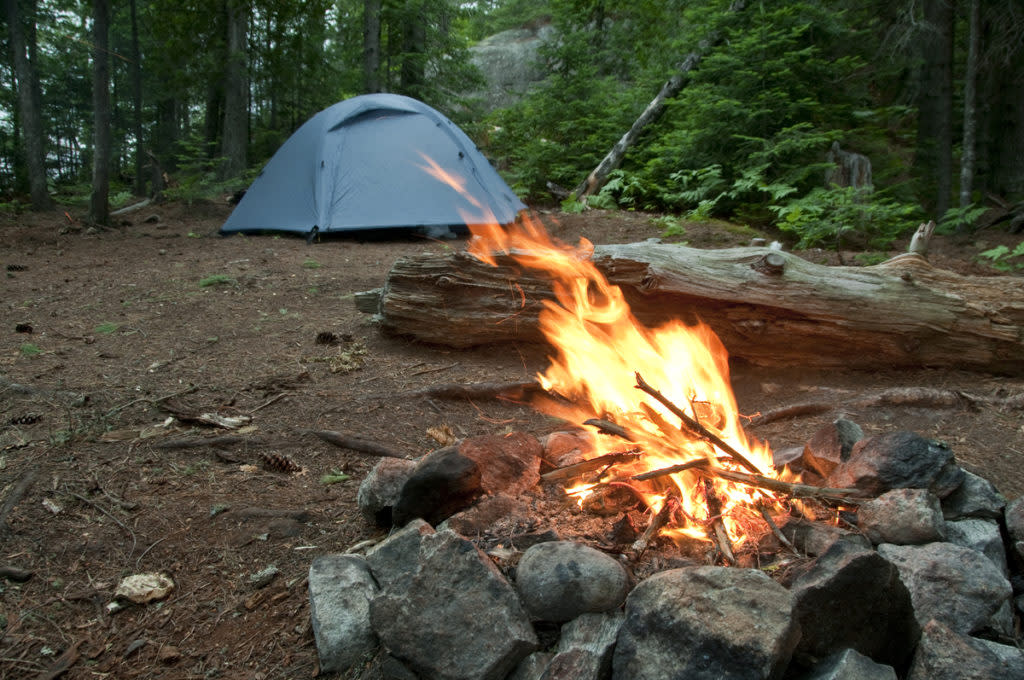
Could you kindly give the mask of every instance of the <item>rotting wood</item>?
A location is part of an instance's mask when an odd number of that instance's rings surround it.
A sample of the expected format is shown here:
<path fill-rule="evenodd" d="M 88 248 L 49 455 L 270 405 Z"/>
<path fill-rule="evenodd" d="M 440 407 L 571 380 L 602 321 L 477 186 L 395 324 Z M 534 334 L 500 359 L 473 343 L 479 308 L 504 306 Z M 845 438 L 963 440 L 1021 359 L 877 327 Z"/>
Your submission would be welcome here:
<path fill-rule="evenodd" d="M 0 577 L 17 583 L 28 581 L 32 576 L 34 572 L 10 566 L 3 565 L 5 566 L 0 566 Z"/>
<path fill-rule="evenodd" d="M 411 458 L 404 453 L 374 442 L 347 435 L 336 431 L 328 430 L 307 430 L 303 433 L 314 435 L 326 442 L 338 447 L 376 456 L 404 459 Z"/>
<path fill-rule="evenodd" d="M 707 250 L 647 242 L 596 246 L 591 260 L 612 284 L 620 286 L 638 321 L 651 328 L 671 320 L 702 321 L 714 330 L 731 356 L 759 365 L 802 366 L 811 368 L 946 367 L 1024 374 L 1024 279 L 1005 276 L 964 276 L 934 267 L 920 255 L 908 253 L 871 267 L 833 267 L 815 264 L 789 253 L 756 247 Z M 555 299 L 548 280 L 503 255 L 497 257 L 499 266 L 492 267 L 466 253 L 416 255 L 398 260 L 389 272 L 382 304 L 382 329 L 388 333 L 411 336 L 425 342 L 462 347 L 509 341 L 543 342 L 537 315 Z M 783 260 L 782 273 L 767 275 L 753 266 L 768 254 Z"/>

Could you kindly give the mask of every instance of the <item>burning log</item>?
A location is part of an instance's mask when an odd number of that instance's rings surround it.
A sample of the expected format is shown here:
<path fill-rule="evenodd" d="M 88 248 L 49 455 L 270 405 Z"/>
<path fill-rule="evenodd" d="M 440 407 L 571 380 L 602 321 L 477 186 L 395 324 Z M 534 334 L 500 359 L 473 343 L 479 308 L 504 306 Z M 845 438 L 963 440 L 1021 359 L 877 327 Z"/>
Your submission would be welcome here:
<path fill-rule="evenodd" d="M 722 506 L 712 483 L 710 479 L 704 479 L 704 488 L 705 502 L 708 510 L 710 531 L 709 535 L 717 544 L 726 562 L 731 565 L 736 565 L 736 558 L 722 518 Z"/>
<path fill-rule="evenodd" d="M 647 548 L 651 540 L 671 521 L 672 517 L 680 508 L 680 503 L 678 498 L 670 495 L 665 499 L 663 504 L 659 511 L 653 514 L 649 523 L 642 535 L 632 544 L 631 548 L 634 552 L 641 553 Z"/>
<path fill-rule="evenodd" d="M 617 464 L 632 462 L 639 458 L 640 454 L 638 450 L 632 450 L 624 452 L 608 454 L 556 469 L 550 472 L 541 475 L 541 479 L 546 482 L 561 481 L 573 479 L 590 472 L 613 466 Z"/>
<path fill-rule="evenodd" d="M 716 332 L 731 355 L 761 365 L 799 365 L 811 367 L 897 367 L 948 366 L 1024 374 L 1024 280 L 1011 277 L 964 276 L 934 267 L 918 254 L 905 254 L 871 267 L 830 267 L 811 263 L 791 254 L 760 248 L 701 250 L 666 244 L 638 243 L 594 247 L 592 261 L 611 283 L 622 288 L 635 316 L 650 328 L 671 319 L 698 317 Z M 503 341 L 542 341 L 537 315 L 554 296 L 548 279 L 515 263 L 509 256 L 498 256 L 495 268 L 466 253 L 412 256 L 398 261 L 389 272 L 380 306 L 383 330 L 443 345 L 465 347 Z M 769 253 L 783 261 L 777 274 L 756 265 Z"/>

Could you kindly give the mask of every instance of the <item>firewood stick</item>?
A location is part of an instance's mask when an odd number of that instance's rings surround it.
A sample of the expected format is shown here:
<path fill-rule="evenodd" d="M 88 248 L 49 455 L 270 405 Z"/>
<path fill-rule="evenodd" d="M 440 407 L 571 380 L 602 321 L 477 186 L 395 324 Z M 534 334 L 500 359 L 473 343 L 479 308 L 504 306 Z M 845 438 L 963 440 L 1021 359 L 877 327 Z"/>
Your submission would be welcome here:
<path fill-rule="evenodd" d="M 760 474 L 761 470 L 733 447 L 691 417 L 643 379 L 640 373 L 636 371 L 635 375 L 637 383 L 636 387 L 654 398 L 665 406 L 675 415 L 681 419 L 687 428 L 696 433 L 732 457 L 744 467 L 754 474 Z"/>
<path fill-rule="evenodd" d="M 667 523 L 681 502 L 674 496 L 668 496 L 665 500 L 659 512 L 653 515 L 647 527 L 641 536 L 635 540 L 631 547 L 633 551 L 640 553 L 646 550 L 650 542 Z"/>
<path fill-rule="evenodd" d="M 778 408 L 751 416 L 747 424 L 752 427 L 763 425 L 780 420 L 805 416 L 817 415 L 831 411 L 835 407 L 831 404 L 816 402 L 806 402 Z"/>
<path fill-rule="evenodd" d="M 639 450 L 633 450 L 608 454 L 556 469 L 541 475 L 541 479 L 548 482 L 575 478 L 589 472 L 608 466 L 634 461 L 641 456 Z"/>
<path fill-rule="evenodd" d="M 603 433 L 613 435 L 631 442 L 634 441 L 633 435 L 627 430 L 621 426 L 613 422 L 601 419 L 593 418 L 585 420 L 583 424 L 593 426 Z"/>
<path fill-rule="evenodd" d="M 668 467 L 649 471 L 635 475 L 631 479 L 635 481 L 644 481 L 685 471 L 694 468 L 708 466 L 709 462 L 703 458 L 689 461 Z"/>
<path fill-rule="evenodd" d="M 389 448 L 381 444 L 349 436 L 336 431 L 326 430 L 307 430 L 306 433 L 314 435 L 335 446 L 352 450 L 376 456 L 408 459 L 409 457 L 403 453 Z"/>
<path fill-rule="evenodd" d="M 762 517 L 765 521 L 776 538 L 781 544 L 795 554 L 800 556 L 800 553 L 788 538 L 783 534 L 765 506 L 758 503 L 757 508 Z"/>
<path fill-rule="evenodd" d="M 709 514 L 711 531 L 709 537 L 715 541 L 728 564 L 734 565 L 736 560 L 728 534 L 724 525 L 721 502 L 716 493 L 711 479 L 704 479 L 705 500 Z"/>
<path fill-rule="evenodd" d="M 726 480 L 791 496 L 795 498 L 813 498 L 835 502 L 856 504 L 868 500 L 858 488 L 826 488 L 797 483 L 792 483 L 770 478 L 757 474 L 753 474 L 707 466 L 694 468 L 700 473 L 709 476 L 719 477 Z"/>

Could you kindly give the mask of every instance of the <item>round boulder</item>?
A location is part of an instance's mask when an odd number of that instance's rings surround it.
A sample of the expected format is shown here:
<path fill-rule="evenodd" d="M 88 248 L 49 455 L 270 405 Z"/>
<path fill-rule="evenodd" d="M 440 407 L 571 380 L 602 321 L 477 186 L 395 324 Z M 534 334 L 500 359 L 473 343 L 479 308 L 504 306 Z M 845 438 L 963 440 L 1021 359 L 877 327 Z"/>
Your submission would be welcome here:
<path fill-rule="evenodd" d="M 628 590 L 628 576 L 622 565 L 613 558 L 591 547 L 569 541 L 557 541 L 534 545 L 525 552 L 519 563 L 516 573 L 517 588 L 527 612 L 533 619 L 556 622 L 567 622 L 586 612 L 603 612 L 619 607 L 625 600 Z"/>

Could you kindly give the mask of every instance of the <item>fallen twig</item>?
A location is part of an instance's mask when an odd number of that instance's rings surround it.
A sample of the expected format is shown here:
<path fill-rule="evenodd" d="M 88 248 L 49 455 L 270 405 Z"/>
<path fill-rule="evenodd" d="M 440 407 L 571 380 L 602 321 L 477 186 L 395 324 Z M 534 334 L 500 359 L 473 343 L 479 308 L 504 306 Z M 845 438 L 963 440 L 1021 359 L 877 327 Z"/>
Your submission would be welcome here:
<path fill-rule="evenodd" d="M 711 479 L 704 479 L 704 494 L 709 517 L 709 525 L 711 529 L 709 536 L 718 546 L 726 562 L 730 565 L 735 565 L 736 559 L 722 516 L 722 506 Z"/>
<path fill-rule="evenodd" d="M 130 535 L 133 541 L 132 547 L 129 556 L 133 554 L 137 544 L 137 538 L 133 531 L 122 522 L 118 518 L 105 508 L 97 503 L 75 492 L 71 492 L 72 496 L 90 505 L 109 517 L 113 521 L 121 528 Z"/>
<path fill-rule="evenodd" d="M 231 445 L 244 442 L 253 442 L 254 438 L 238 435 L 226 435 L 214 437 L 192 437 L 171 439 L 155 444 L 153 448 L 165 449 L 190 448 L 204 446 L 220 446 Z"/>
<path fill-rule="evenodd" d="M 834 405 L 817 402 L 808 402 L 777 408 L 752 416 L 748 422 L 748 426 L 757 426 L 785 419 L 816 415 L 831 411 L 834 407 Z"/>
<path fill-rule="evenodd" d="M 775 537 L 781 544 L 795 554 L 800 556 L 800 553 L 788 538 L 786 538 L 772 518 L 767 508 L 763 505 L 758 504 L 757 508 L 760 514 L 767 524 Z"/>
<path fill-rule="evenodd" d="M 307 430 L 303 432 L 315 435 L 324 441 L 338 447 L 377 456 L 406 459 L 410 457 L 404 453 L 374 442 L 346 435 L 337 431 L 325 430 Z"/>
<path fill-rule="evenodd" d="M 458 384 L 458 383 L 439 385 L 421 389 L 404 392 L 402 396 L 417 397 L 425 397 L 451 399 L 485 399 L 492 398 L 522 399 L 531 394 L 544 392 L 543 388 L 536 382 L 524 382 L 520 383 L 480 383 Z"/>

